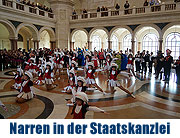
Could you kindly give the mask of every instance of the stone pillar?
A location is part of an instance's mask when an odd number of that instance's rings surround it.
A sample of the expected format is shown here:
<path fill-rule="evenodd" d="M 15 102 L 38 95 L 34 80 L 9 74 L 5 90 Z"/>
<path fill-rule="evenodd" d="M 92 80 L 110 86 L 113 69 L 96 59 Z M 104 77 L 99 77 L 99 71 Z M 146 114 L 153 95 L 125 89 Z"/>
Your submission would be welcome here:
<path fill-rule="evenodd" d="M 104 49 L 104 42 L 101 42 L 101 48 Z"/>
<path fill-rule="evenodd" d="M 138 42 L 138 51 L 141 51 L 141 42 Z"/>
<path fill-rule="evenodd" d="M 11 45 L 11 50 L 17 50 L 17 39 L 10 39 Z"/>
<path fill-rule="evenodd" d="M 91 50 L 92 50 L 92 42 L 90 41 L 88 41 L 88 49 Z"/>
<path fill-rule="evenodd" d="M 161 50 L 162 51 L 163 39 L 159 39 L 159 50 Z"/>
<path fill-rule="evenodd" d="M 132 42 L 132 46 L 131 49 L 133 54 L 135 54 L 135 42 L 132 38 L 131 44 Z"/>
<path fill-rule="evenodd" d="M 34 44 L 34 50 L 39 49 L 39 40 L 33 40 Z"/>
<path fill-rule="evenodd" d="M 90 49 L 90 41 L 88 39 L 87 44 L 87 49 Z"/>
<path fill-rule="evenodd" d="M 50 41 L 50 47 L 52 50 L 56 48 L 56 41 Z"/>
<path fill-rule="evenodd" d="M 118 42 L 119 46 L 118 44 L 119 52 L 121 49 L 121 42 Z"/>
<path fill-rule="evenodd" d="M 112 41 L 108 40 L 108 49 L 112 49 Z"/>
<path fill-rule="evenodd" d="M 74 48 L 74 43 L 76 42 L 70 42 L 70 49 L 73 50 Z"/>
<path fill-rule="evenodd" d="M 70 15 L 72 15 L 73 8 L 73 4 L 74 5 L 72 0 L 49 0 L 50 5 L 51 3 L 51 8 L 52 8 L 54 15 L 55 13 L 56 23 L 56 27 L 55 25 L 56 33 L 56 47 L 62 49 L 63 49 L 67 48 L 68 50 L 70 43 Z"/>

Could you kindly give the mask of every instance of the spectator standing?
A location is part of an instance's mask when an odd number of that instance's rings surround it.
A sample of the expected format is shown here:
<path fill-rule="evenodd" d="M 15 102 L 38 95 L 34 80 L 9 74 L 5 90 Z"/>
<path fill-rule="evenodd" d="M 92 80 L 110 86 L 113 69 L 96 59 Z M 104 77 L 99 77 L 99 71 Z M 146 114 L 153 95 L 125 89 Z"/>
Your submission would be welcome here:
<path fill-rule="evenodd" d="M 149 4 L 150 3 L 146 0 L 145 0 L 144 5 L 144 6 L 148 6 Z"/>
<path fill-rule="evenodd" d="M 126 14 L 130 13 L 128 11 L 128 7 L 129 9 L 130 5 L 128 1 L 126 1 L 126 3 L 124 5 L 125 10 L 125 14 Z"/>

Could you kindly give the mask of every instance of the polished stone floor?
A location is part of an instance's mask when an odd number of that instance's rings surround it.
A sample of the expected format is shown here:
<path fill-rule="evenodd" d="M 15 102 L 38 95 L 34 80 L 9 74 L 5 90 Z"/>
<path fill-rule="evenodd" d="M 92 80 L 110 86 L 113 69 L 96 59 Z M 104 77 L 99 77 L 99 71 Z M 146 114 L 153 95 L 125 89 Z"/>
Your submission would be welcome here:
<path fill-rule="evenodd" d="M 86 116 L 87 119 L 152 119 L 173 119 L 180 118 L 180 86 L 175 83 L 175 78 L 174 74 L 172 74 L 170 82 L 166 83 L 160 80 L 155 80 L 154 74 L 141 75 L 143 74 L 137 74 L 138 80 L 133 77 L 129 77 L 126 72 L 122 72 L 118 77 L 119 82 L 126 88 L 130 91 L 135 93 L 136 99 L 134 99 L 118 88 L 114 95 L 104 95 L 97 90 L 87 92 L 89 99 L 89 105 L 96 106 L 106 110 L 109 114 L 96 113 L 92 112 L 88 112 Z M 0 113 L 6 118 L 13 119 L 11 118 L 24 119 L 32 119 L 36 118 L 43 119 L 47 118 L 50 119 L 61 119 L 65 118 L 70 119 L 73 117 L 71 115 L 72 107 L 66 106 L 66 99 L 70 99 L 72 95 L 63 93 L 61 91 L 67 84 L 67 75 L 65 70 L 64 73 L 61 73 L 61 79 L 54 82 L 58 85 L 55 89 L 46 92 L 45 86 L 34 86 L 33 88 L 37 95 L 37 97 L 23 104 L 19 104 L 15 103 L 15 99 L 18 93 L 17 91 L 11 88 L 11 86 L 14 82 L 12 74 L 13 69 L 0 72 L 0 99 L 7 107 L 9 111 L 6 112 L 0 108 Z M 96 76 L 96 82 L 104 91 L 109 92 L 107 88 L 107 76 L 104 72 L 99 72 Z M 81 70 L 78 74 L 83 76 L 84 75 Z"/>

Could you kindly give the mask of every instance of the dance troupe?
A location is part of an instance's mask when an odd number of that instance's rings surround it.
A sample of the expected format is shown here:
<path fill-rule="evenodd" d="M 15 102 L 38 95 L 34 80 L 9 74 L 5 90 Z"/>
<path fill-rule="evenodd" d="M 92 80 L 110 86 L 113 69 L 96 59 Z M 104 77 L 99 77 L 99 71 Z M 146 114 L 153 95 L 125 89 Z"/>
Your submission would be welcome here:
<path fill-rule="evenodd" d="M 96 52 L 91 52 L 87 50 L 81 51 L 85 57 L 84 62 L 84 66 L 78 66 L 78 51 L 74 50 L 73 52 L 73 56 L 69 57 L 69 61 L 66 66 L 67 70 L 68 80 L 68 85 L 61 91 L 65 93 L 72 94 L 72 97 L 67 103 L 68 106 L 73 106 L 72 114 L 74 119 L 81 119 L 85 118 L 86 111 L 90 111 L 106 113 L 105 111 L 97 107 L 93 107 L 88 105 L 88 97 L 85 91 L 99 90 L 104 95 L 114 94 L 116 90 L 113 88 L 117 87 L 119 88 L 128 94 L 133 98 L 135 98 L 132 92 L 129 91 L 120 84 L 117 78 L 118 75 L 121 71 L 120 65 L 121 63 L 121 57 L 118 53 L 114 58 L 111 52 L 108 52 L 102 56 L 106 57 L 105 58 L 104 68 L 100 68 L 100 64 L 99 59 Z M 32 85 L 45 85 L 47 90 L 48 91 L 53 89 L 58 85 L 54 83 L 56 79 L 61 80 L 60 75 L 63 70 L 65 61 L 64 60 L 64 52 L 56 48 L 51 54 L 45 57 L 39 57 L 37 64 L 37 58 L 35 54 L 30 54 L 30 58 L 24 63 L 24 70 L 21 65 L 18 67 L 16 72 L 13 72 L 15 77 L 14 78 L 15 82 L 12 88 L 17 89 L 19 93 L 16 99 L 16 103 L 23 103 L 33 99 L 36 95 L 33 89 Z M 107 93 L 96 83 L 95 78 L 97 72 L 103 72 L 108 75 L 108 86 L 110 89 L 110 93 Z M 129 54 L 128 59 L 127 68 L 129 73 L 126 73 L 131 77 L 131 71 L 134 76 L 133 65 L 133 58 L 132 54 Z M 78 71 L 84 71 L 86 77 L 78 76 L 77 74 Z M 0 104 L 4 107 L 2 103 Z"/>

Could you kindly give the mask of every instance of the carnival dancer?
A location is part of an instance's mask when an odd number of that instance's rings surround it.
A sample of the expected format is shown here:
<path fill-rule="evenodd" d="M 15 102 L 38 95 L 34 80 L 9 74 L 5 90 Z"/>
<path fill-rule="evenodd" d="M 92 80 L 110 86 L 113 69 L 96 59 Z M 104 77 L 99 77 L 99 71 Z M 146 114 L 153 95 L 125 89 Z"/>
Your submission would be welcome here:
<path fill-rule="evenodd" d="M 42 67 L 40 67 L 38 72 L 37 73 L 38 79 L 34 81 L 35 86 L 36 85 L 40 85 L 40 86 L 44 84 L 45 80 L 44 82 L 44 72 Z"/>
<path fill-rule="evenodd" d="M 64 88 L 65 89 L 61 92 L 72 93 L 72 89 L 75 89 L 76 85 L 75 82 L 78 82 L 74 79 L 77 79 L 75 78 L 75 74 L 74 70 L 70 70 L 69 72 L 68 70 L 68 86 Z"/>
<path fill-rule="evenodd" d="M 110 53 L 107 53 L 106 56 L 106 61 L 104 69 L 107 73 L 109 72 L 112 59 L 112 57 Z"/>
<path fill-rule="evenodd" d="M 103 49 L 101 49 L 101 50 L 98 54 L 100 63 L 100 67 L 103 67 L 104 55 Z"/>
<path fill-rule="evenodd" d="M 106 94 L 96 83 L 95 81 L 94 74 L 96 71 L 94 68 L 94 64 L 91 62 L 89 62 L 88 67 L 88 69 L 86 71 L 86 83 L 88 88 L 92 86 L 91 85 L 95 86 L 96 88 L 104 94 Z"/>
<path fill-rule="evenodd" d="M 130 76 L 132 76 L 131 73 L 131 71 L 134 76 L 135 78 L 136 76 L 134 72 L 134 63 L 133 65 L 134 59 L 132 54 L 129 54 L 128 57 L 128 61 L 127 65 L 128 73 L 130 73 L 129 77 Z"/>
<path fill-rule="evenodd" d="M 22 81 L 21 78 L 23 74 L 23 71 L 20 66 L 19 68 L 18 66 L 16 74 L 15 72 L 12 73 L 16 76 L 14 78 L 15 80 L 15 84 L 11 87 L 17 90 L 20 90 Z"/>
<path fill-rule="evenodd" d="M 33 91 L 32 87 L 33 85 L 33 76 L 31 72 L 27 71 L 24 73 L 22 84 L 19 95 L 17 96 L 16 101 L 18 103 L 23 103 L 28 101 L 34 98 L 35 94 Z"/>
<path fill-rule="evenodd" d="M 84 92 L 85 93 L 87 89 L 86 82 L 87 81 L 83 78 L 85 77 L 79 76 L 77 78 L 77 84 L 75 88 L 76 89 L 72 89 L 72 98 L 69 100 L 68 101 L 67 105 L 69 106 L 73 106 L 75 102 L 75 94 L 78 92 Z"/>
<path fill-rule="evenodd" d="M 116 90 L 114 90 L 114 87 L 118 87 L 119 88 L 130 95 L 131 97 L 135 98 L 135 95 L 134 97 L 133 92 L 130 92 L 121 85 L 120 84 L 117 80 L 117 77 L 120 72 L 120 70 L 117 70 L 118 66 L 116 63 L 112 63 L 111 66 L 110 73 L 109 74 L 108 85 L 109 85 L 111 89 L 111 93 L 113 94 Z"/>
<path fill-rule="evenodd" d="M 35 60 L 35 58 L 30 58 L 29 69 L 28 71 L 32 73 L 32 75 L 34 75 L 36 67 Z"/>
<path fill-rule="evenodd" d="M 64 56 L 60 57 L 62 56 L 60 54 L 58 57 L 59 61 L 58 62 L 58 67 L 59 75 L 58 80 L 60 80 L 61 71 L 62 73 L 63 71 L 63 67 L 65 62 L 64 61 Z"/>
<path fill-rule="evenodd" d="M 49 90 L 50 90 L 56 87 L 53 83 L 54 83 L 53 76 L 53 72 L 52 63 L 48 62 L 46 64 L 45 75 L 45 79 L 46 89 Z"/>
<path fill-rule="evenodd" d="M 94 64 L 94 68 L 97 69 L 100 65 L 99 60 L 97 56 L 97 52 L 94 52 L 94 56 L 93 56 L 92 60 Z"/>
<path fill-rule="evenodd" d="M 88 65 L 90 61 L 91 63 L 91 57 L 92 59 L 90 52 L 88 52 L 86 51 L 84 55 L 85 57 L 85 69 L 84 67 L 85 70 L 88 69 Z"/>
<path fill-rule="evenodd" d="M 73 115 L 73 119 L 85 119 L 85 114 L 86 116 L 87 111 L 99 112 L 103 113 L 108 114 L 108 113 L 101 109 L 97 107 L 93 106 L 89 106 L 88 103 L 88 98 L 86 94 L 81 92 L 77 92 L 75 96 L 76 98 L 75 102 L 71 115 Z"/>

